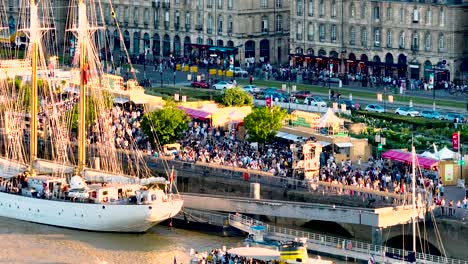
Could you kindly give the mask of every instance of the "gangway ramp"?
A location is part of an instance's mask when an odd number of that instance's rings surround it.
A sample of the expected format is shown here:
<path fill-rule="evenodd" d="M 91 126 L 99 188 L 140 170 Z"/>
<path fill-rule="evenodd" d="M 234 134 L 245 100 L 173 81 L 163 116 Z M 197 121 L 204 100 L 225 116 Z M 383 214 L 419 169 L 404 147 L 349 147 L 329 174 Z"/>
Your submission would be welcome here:
<path fill-rule="evenodd" d="M 303 231 L 274 226 L 240 214 L 229 214 L 229 224 L 233 227 L 245 232 L 250 232 L 252 226 L 265 226 L 265 236 L 270 239 L 281 241 L 290 241 L 299 238 L 307 238 L 308 245 L 308 249 L 318 252 L 363 261 L 367 261 L 373 256 L 375 261 L 379 263 L 402 263 L 402 261 L 386 257 L 385 254 L 386 252 L 402 256 L 409 255 L 409 251 L 371 244 L 358 241 L 341 238 Z M 468 264 L 468 261 L 449 258 L 416 252 L 416 263 L 420 263 L 437 264 L 441 263 L 452 264 Z"/>

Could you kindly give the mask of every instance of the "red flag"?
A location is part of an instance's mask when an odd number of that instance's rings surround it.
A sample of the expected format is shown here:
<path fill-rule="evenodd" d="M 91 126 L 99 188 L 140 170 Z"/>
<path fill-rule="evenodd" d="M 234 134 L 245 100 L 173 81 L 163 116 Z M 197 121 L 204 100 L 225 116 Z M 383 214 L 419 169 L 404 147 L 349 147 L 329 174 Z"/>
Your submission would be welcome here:
<path fill-rule="evenodd" d="M 172 182 L 175 180 L 175 174 L 174 170 L 172 170 L 169 178 L 169 181 Z"/>
<path fill-rule="evenodd" d="M 460 140 L 459 136 L 459 132 L 456 132 L 452 133 L 452 146 L 454 150 L 458 150 L 459 148 L 459 144 Z"/>

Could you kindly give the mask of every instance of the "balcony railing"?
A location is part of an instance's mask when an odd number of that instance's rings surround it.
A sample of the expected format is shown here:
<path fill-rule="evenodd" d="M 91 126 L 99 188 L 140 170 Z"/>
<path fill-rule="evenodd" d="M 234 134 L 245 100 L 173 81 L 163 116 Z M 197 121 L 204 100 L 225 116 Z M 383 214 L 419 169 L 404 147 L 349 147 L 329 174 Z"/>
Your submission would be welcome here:
<path fill-rule="evenodd" d="M 170 9 L 170 3 L 168 2 L 163 2 L 162 5 L 162 7 L 166 9 Z"/>
<path fill-rule="evenodd" d="M 299 33 L 296 34 L 296 39 L 298 40 L 302 40 L 303 38 L 303 34 Z"/>
<path fill-rule="evenodd" d="M 199 31 L 202 31 L 203 30 L 203 26 L 201 25 L 196 25 L 195 29 Z"/>
<path fill-rule="evenodd" d="M 180 26 L 180 23 L 174 23 L 174 28 L 175 30 L 179 30 Z"/>
<path fill-rule="evenodd" d="M 212 30 L 213 32 L 212 28 L 207 28 L 207 34 L 212 34 Z"/>
<path fill-rule="evenodd" d="M 159 2 L 153 2 L 153 7 L 156 8 L 160 8 L 161 7 L 161 3 Z"/>
<path fill-rule="evenodd" d="M 219 29 L 217 33 L 217 34 L 221 36 L 222 34 L 223 36 L 223 32 L 222 29 Z"/>
<path fill-rule="evenodd" d="M 164 21 L 164 26 L 165 30 L 169 30 L 169 21 Z"/>
<path fill-rule="evenodd" d="M 185 24 L 186 33 L 187 32 L 189 32 L 191 28 L 191 24 Z"/>
<path fill-rule="evenodd" d="M 207 4 L 207 8 L 212 8 L 214 6 L 211 4 Z"/>
<path fill-rule="evenodd" d="M 418 51 L 419 50 L 419 46 L 417 45 L 413 45 L 415 44 L 411 45 L 411 50 L 414 51 Z"/>
<path fill-rule="evenodd" d="M 309 33 L 307 37 L 308 41 L 313 41 L 314 39 L 314 35 L 310 34 Z"/>
<path fill-rule="evenodd" d="M 264 34 L 268 34 L 269 31 L 268 28 L 263 28 L 261 32 Z"/>

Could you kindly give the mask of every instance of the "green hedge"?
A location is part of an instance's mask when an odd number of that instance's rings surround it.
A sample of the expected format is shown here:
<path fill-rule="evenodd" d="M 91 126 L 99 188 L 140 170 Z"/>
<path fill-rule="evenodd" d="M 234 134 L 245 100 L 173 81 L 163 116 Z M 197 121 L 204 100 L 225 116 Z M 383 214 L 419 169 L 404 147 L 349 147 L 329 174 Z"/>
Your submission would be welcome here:
<path fill-rule="evenodd" d="M 401 116 L 399 115 L 387 113 L 380 113 L 370 112 L 361 110 L 354 113 L 356 114 L 380 119 L 397 123 L 404 123 L 417 126 L 422 127 L 429 129 L 436 128 L 454 128 L 454 123 L 444 120 L 431 120 L 420 117 Z"/>

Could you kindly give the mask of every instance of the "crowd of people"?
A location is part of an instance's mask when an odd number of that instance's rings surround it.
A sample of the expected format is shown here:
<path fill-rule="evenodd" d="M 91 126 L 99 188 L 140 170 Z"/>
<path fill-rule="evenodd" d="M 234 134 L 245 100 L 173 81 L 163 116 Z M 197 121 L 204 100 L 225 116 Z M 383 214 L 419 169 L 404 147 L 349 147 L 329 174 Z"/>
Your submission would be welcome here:
<path fill-rule="evenodd" d="M 175 157 L 178 160 L 189 162 L 201 162 L 263 171 L 273 173 L 274 175 L 287 176 L 292 174 L 292 154 L 287 143 L 276 142 L 258 146 L 245 140 L 239 140 L 240 134 L 236 129 L 228 129 L 212 127 L 209 123 L 197 121 L 193 121 L 189 125 L 188 129 L 180 140 L 181 150 Z"/>
<path fill-rule="evenodd" d="M 94 122 L 90 132 L 89 140 L 91 144 L 105 141 L 102 137 L 106 137 L 102 134 L 107 132 L 107 128 L 101 130 L 101 127 L 108 126 L 111 132 L 110 141 L 114 144 L 117 149 L 124 149 L 128 150 L 137 148 L 141 150 L 146 150 L 151 147 L 149 141 L 141 127 L 141 123 L 143 115 L 143 109 L 139 107 L 129 104 L 122 105 L 115 105 L 104 118 L 104 123 L 100 122 Z"/>
<path fill-rule="evenodd" d="M 265 261 L 252 258 L 240 257 L 236 255 L 230 254 L 226 252 L 221 249 L 215 249 L 208 253 L 209 252 L 200 253 L 196 252 L 191 260 L 190 264 L 278 264 L 281 262 L 278 260 Z"/>

